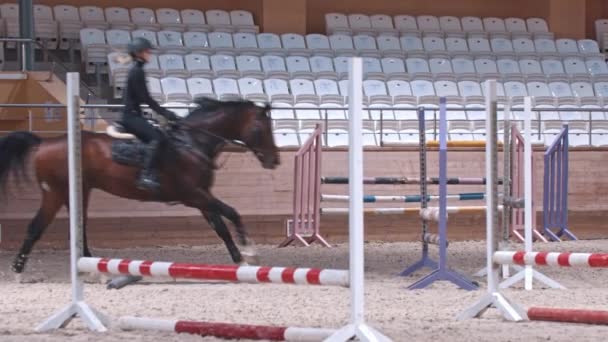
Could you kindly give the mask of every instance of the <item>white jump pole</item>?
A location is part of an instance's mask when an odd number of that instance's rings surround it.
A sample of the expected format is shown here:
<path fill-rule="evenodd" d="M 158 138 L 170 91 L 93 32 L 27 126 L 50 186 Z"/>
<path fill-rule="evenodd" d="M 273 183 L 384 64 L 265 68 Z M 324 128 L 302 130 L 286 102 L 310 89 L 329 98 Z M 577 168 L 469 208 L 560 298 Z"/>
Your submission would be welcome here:
<path fill-rule="evenodd" d="M 498 189 L 496 180 L 498 171 L 497 162 L 497 107 L 496 80 L 485 80 L 486 93 L 485 103 L 486 111 L 486 203 L 487 207 L 486 222 L 487 246 L 487 293 L 475 303 L 457 316 L 460 320 L 473 318 L 481 315 L 490 307 L 494 307 L 498 309 L 507 320 L 516 321 L 527 320 L 526 310 L 511 302 L 499 291 L 499 275 L 500 265 L 493 261 L 493 256 L 498 248 L 498 242 L 500 238 L 498 227 Z"/>
<path fill-rule="evenodd" d="M 532 207 L 533 192 L 532 185 L 532 158 L 531 135 L 532 103 L 532 98 L 528 96 L 524 98 L 524 197 L 524 203 L 525 207 L 524 218 L 524 247 L 526 252 L 532 252 L 533 246 L 532 235 L 533 237 L 533 226 L 532 228 L 533 217 L 536 213 Z M 527 265 L 522 268 L 519 268 L 519 272 L 504 281 L 500 284 L 500 288 L 507 288 L 524 279 L 524 288 L 532 291 L 534 278 L 547 286 L 553 288 L 566 289 L 561 284 L 534 269 L 532 265 Z"/>
<path fill-rule="evenodd" d="M 57 329 L 66 325 L 77 315 L 84 321 L 89 329 L 98 332 L 104 332 L 108 329 L 103 325 L 107 323 L 107 319 L 84 301 L 83 282 L 78 276 L 77 262 L 82 256 L 82 233 L 83 227 L 82 204 L 81 153 L 81 130 L 79 116 L 79 73 L 67 73 L 67 116 L 68 138 L 69 192 L 70 253 L 70 268 L 72 295 L 72 302 L 68 305 L 54 314 L 36 328 L 35 331 L 42 332 Z"/>
<path fill-rule="evenodd" d="M 325 340 L 329 342 L 345 342 L 357 337 L 362 341 L 391 341 L 389 338 L 365 323 L 364 304 L 364 249 L 363 194 L 363 159 L 362 136 L 362 58 L 354 57 L 349 60 L 349 194 L 350 198 L 349 205 L 349 237 L 350 259 L 349 263 L 351 291 L 351 323 L 342 328 Z"/>
<path fill-rule="evenodd" d="M 524 242 L 526 251 L 532 251 L 532 215 L 537 214 L 532 212 L 532 186 L 531 182 L 532 176 L 531 160 L 532 156 L 531 145 L 531 128 L 532 104 L 531 97 L 527 96 L 524 101 L 524 141 L 524 195 L 525 195 L 524 202 L 525 206 L 524 225 L 525 240 Z M 526 290 L 532 290 L 533 282 L 533 270 L 531 265 L 526 265 L 524 272 L 524 285 Z"/>

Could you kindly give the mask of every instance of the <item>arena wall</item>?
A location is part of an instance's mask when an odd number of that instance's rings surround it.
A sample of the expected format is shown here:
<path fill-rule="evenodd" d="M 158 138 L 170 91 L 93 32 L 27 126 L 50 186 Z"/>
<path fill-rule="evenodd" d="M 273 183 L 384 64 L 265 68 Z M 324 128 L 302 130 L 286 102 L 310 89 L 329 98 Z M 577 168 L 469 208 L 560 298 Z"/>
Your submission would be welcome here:
<path fill-rule="evenodd" d="M 92 245 L 98 247 L 118 247 L 218 243 L 218 239 L 197 211 L 179 205 L 173 206 L 120 199 L 97 191 L 93 195 L 89 212 L 90 220 L 89 228 Z M 221 154 L 218 164 L 225 164 L 217 173 L 217 182 L 213 190 L 217 196 L 236 208 L 243 216 L 256 242 L 279 243 L 283 235 L 285 221 L 292 213 L 293 151 L 283 151 L 282 165 L 275 171 L 264 170 L 250 153 Z M 584 238 L 605 237 L 606 233 L 597 226 L 597 222 L 607 219 L 608 204 L 603 199 L 608 189 L 603 177 L 608 162 L 606 150 L 574 150 L 570 152 L 569 206 L 571 228 L 578 236 Z M 0 223 L 2 227 L 1 248 L 15 249 L 22 241 L 28 222 L 34 215 L 39 203 L 39 191 L 34 185 L 20 189 L 10 186 L 10 199 L 0 204 Z M 381 150 L 366 150 L 364 176 L 385 176 L 390 175 L 416 177 L 418 173 L 418 153 L 414 150 L 395 149 Z M 419 221 L 418 217 L 388 216 L 367 216 L 366 237 L 371 240 L 398 241 L 419 239 Z M 448 176 L 484 176 L 484 155 L 482 150 L 474 151 L 454 151 L 448 153 Z M 484 239 L 485 215 L 451 215 L 449 230 L 451 239 Z M 343 148 L 324 151 L 323 175 L 347 176 L 347 152 Z M 67 248 L 67 227 L 66 212 L 62 211 L 58 219 L 42 240 L 41 246 Z M 322 228 L 332 242 L 347 241 L 347 217 L 323 217 Z M 542 151 L 538 150 L 534 154 L 536 166 L 534 171 L 537 180 L 534 192 L 538 207 L 538 222 L 542 225 Z M 366 186 L 365 193 L 398 195 L 419 193 L 416 185 L 403 186 Z M 448 186 L 449 193 L 484 191 L 482 186 L 455 186 Z M 325 185 L 322 192 L 336 194 L 347 194 L 347 186 Z M 438 153 L 429 152 L 429 175 L 436 175 Z M 341 202 L 325 204 L 333 207 L 342 206 Z M 466 203 L 473 205 L 483 204 L 474 201 Z M 431 187 L 433 193 L 437 187 Z"/>

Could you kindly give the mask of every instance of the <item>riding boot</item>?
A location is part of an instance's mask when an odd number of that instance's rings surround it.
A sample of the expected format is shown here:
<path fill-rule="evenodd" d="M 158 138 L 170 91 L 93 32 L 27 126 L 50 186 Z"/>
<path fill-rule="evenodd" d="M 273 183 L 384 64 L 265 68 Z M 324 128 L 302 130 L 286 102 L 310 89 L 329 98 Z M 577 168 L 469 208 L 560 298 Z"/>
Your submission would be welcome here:
<path fill-rule="evenodd" d="M 157 155 L 159 151 L 160 143 L 158 140 L 154 140 L 146 146 L 146 151 L 144 159 L 143 168 L 140 175 L 137 186 L 143 190 L 150 190 L 154 191 L 159 189 L 160 185 L 157 172 L 156 171 L 156 164 Z"/>

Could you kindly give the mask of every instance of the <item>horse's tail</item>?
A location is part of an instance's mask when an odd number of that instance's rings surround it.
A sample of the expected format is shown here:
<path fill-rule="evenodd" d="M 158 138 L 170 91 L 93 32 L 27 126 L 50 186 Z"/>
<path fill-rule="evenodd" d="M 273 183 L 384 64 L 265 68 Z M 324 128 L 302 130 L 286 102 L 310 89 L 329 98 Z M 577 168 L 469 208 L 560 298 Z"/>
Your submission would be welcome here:
<path fill-rule="evenodd" d="M 4 137 L 0 138 L 0 196 L 5 193 L 7 183 L 11 170 L 18 181 L 22 179 L 27 179 L 27 174 L 26 170 L 27 162 L 27 158 L 32 149 L 41 144 L 42 140 L 40 137 L 32 133 L 23 131 L 15 131 Z"/>

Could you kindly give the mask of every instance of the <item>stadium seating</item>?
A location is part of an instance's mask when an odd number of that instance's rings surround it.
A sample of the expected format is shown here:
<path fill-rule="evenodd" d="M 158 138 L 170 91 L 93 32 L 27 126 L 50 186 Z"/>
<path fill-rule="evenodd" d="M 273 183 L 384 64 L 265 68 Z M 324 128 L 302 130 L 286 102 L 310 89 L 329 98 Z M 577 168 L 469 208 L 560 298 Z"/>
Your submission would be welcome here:
<path fill-rule="evenodd" d="M 197 96 L 208 96 L 220 99 L 244 98 L 272 102 L 275 133 L 280 146 L 299 146 L 312 130 L 316 122 L 327 120 L 328 135 L 322 138 L 328 146 L 343 146 L 348 142 L 347 111 L 347 66 L 349 56 L 362 56 L 364 64 L 365 130 L 364 145 L 373 146 L 385 142 L 417 141 L 416 106 L 423 105 L 436 109 L 439 96 L 448 98 L 450 139 L 484 139 L 483 113 L 475 110 L 484 104 L 483 80 L 498 79 L 500 102 L 511 96 L 514 106 L 522 107 L 524 96 L 533 96 L 537 107 L 547 109 L 535 115 L 535 132 L 547 133 L 542 140 L 547 143 L 563 122 L 572 123 L 572 146 L 608 145 L 608 125 L 605 112 L 565 111 L 574 107 L 602 109 L 608 106 L 608 67 L 603 54 L 604 36 L 608 31 L 608 20 L 596 20 L 597 40 L 555 38 L 543 18 L 457 17 L 453 16 L 329 13 L 325 14 L 326 34 L 313 33 L 307 34 L 260 32 L 250 12 L 239 10 L 105 7 L 59 5 L 55 6 L 35 5 L 36 37 L 50 49 L 80 49 L 85 72 L 107 74 L 114 98 L 121 98 L 129 66 L 120 57 L 129 41 L 135 37 L 147 37 L 156 46 L 152 60 L 146 67 L 151 95 L 165 105 L 191 102 Z M 0 11 L 5 36 L 18 37 L 18 4 L 1 4 Z M 426 120 L 435 120 L 436 112 L 429 109 Z M 512 112 L 512 119 L 521 119 L 521 112 Z"/>

